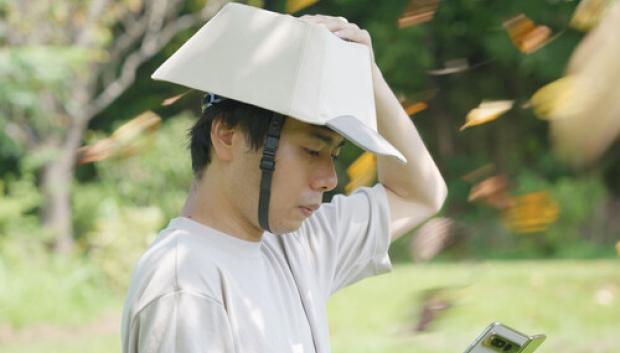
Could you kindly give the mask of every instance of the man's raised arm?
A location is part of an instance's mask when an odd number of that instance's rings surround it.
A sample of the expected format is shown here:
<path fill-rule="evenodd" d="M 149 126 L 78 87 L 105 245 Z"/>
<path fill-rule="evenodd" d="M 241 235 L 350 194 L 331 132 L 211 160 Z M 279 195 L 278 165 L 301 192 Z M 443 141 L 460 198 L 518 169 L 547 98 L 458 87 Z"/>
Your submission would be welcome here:
<path fill-rule="evenodd" d="M 390 233 L 392 242 L 417 225 L 440 210 L 447 195 L 447 187 L 433 159 L 426 148 L 416 128 L 385 80 L 378 66 L 373 63 L 373 80 L 378 129 L 379 133 L 384 137 L 405 156 L 409 163 L 405 165 L 391 157 L 377 156 L 379 180 L 386 189 L 391 215 Z"/>

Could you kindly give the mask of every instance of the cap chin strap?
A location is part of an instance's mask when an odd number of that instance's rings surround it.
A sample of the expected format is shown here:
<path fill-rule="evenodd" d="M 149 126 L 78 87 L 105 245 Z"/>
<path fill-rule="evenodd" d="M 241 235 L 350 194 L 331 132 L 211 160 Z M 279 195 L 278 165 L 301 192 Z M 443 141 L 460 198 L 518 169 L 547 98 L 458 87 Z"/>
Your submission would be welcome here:
<path fill-rule="evenodd" d="M 271 120 L 265 140 L 263 149 L 263 153 L 260 164 L 260 168 L 262 172 L 260 186 L 258 213 L 259 225 L 266 231 L 271 232 L 269 227 L 268 214 L 271 190 L 272 176 L 275 169 L 275 156 L 278 145 L 281 130 L 283 125 L 284 116 L 275 112 Z"/>

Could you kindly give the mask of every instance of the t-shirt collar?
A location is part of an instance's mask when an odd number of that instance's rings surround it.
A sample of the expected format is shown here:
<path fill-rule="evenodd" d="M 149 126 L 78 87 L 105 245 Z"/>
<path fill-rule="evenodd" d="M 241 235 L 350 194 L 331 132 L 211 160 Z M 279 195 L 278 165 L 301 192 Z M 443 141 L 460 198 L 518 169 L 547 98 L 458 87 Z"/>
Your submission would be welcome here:
<path fill-rule="evenodd" d="M 210 248 L 217 248 L 229 252 L 229 254 L 244 254 L 251 255 L 260 253 L 260 249 L 262 244 L 262 240 L 255 242 L 246 240 L 224 233 L 213 228 L 186 217 L 178 217 L 171 220 L 167 228 L 187 230 L 190 234 L 197 236 L 201 241 L 204 240 Z"/>

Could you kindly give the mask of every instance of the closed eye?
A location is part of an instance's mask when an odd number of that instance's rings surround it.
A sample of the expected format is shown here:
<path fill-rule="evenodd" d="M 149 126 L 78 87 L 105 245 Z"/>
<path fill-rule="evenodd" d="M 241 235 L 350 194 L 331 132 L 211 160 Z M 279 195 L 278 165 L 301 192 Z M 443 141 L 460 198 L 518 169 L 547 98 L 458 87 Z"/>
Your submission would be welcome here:
<path fill-rule="evenodd" d="M 315 150 L 308 148 L 304 148 L 302 149 L 306 152 L 305 153 L 314 158 L 316 158 L 320 156 L 321 154 L 321 150 Z M 339 156 L 340 152 L 340 148 L 338 148 L 334 153 L 330 155 L 330 158 L 333 160 L 337 160 Z"/>
<path fill-rule="evenodd" d="M 318 157 L 320 155 L 320 151 L 312 150 L 313 149 L 304 148 L 304 151 L 308 154 L 313 157 Z"/>

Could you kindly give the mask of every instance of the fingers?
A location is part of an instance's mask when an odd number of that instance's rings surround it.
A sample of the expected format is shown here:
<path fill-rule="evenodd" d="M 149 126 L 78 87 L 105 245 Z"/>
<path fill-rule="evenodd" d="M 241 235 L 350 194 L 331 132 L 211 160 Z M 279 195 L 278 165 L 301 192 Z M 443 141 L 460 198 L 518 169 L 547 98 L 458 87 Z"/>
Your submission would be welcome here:
<path fill-rule="evenodd" d="M 343 17 L 337 17 L 321 15 L 305 15 L 300 17 L 300 19 L 313 24 L 319 25 L 324 27 L 337 36 L 344 40 L 363 44 L 367 46 L 372 50 L 371 38 L 369 33 L 353 23 L 349 23 L 347 19 Z"/>
<path fill-rule="evenodd" d="M 348 22 L 347 18 L 341 17 L 337 17 L 321 15 L 305 15 L 299 18 L 311 23 L 322 25 L 332 32 L 345 28 L 348 26 L 359 29 L 360 28 L 356 25 Z"/>
<path fill-rule="evenodd" d="M 332 32 L 335 33 L 334 34 L 343 39 L 355 42 L 362 43 L 367 43 L 370 41 L 370 37 L 367 31 L 352 27 L 345 27 Z"/>
<path fill-rule="evenodd" d="M 331 32 L 338 35 L 342 38 L 347 37 L 347 39 L 355 37 L 356 38 L 361 38 L 360 33 L 356 34 L 355 31 L 359 32 L 362 30 L 357 25 L 353 23 L 349 23 L 347 19 L 343 17 L 336 17 L 320 15 L 305 15 L 299 18 L 308 22 L 323 26 Z"/>

